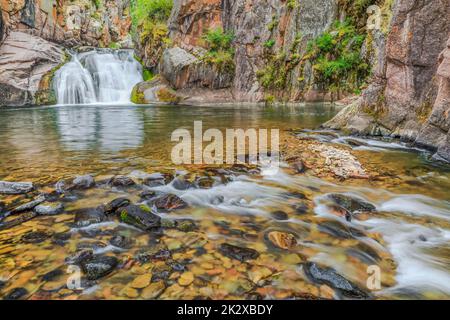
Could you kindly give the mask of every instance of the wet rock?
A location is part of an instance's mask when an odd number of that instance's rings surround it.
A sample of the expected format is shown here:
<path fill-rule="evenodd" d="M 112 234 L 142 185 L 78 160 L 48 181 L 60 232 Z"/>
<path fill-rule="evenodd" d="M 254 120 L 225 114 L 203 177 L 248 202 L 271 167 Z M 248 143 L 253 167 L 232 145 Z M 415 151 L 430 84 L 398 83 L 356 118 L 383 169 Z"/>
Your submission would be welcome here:
<path fill-rule="evenodd" d="M 2 280 L 0 280 L 0 291 L 6 284 L 6 282 Z"/>
<path fill-rule="evenodd" d="M 65 193 L 67 188 L 66 184 L 64 180 L 59 180 L 55 185 L 55 191 L 60 194 L 64 194 Z"/>
<path fill-rule="evenodd" d="M 152 260 L 167 260 L 171 258 L 171 253 L 165 245 L 161 244 L 157 244 L 149 248 L 144 251 L 140 251 L 136 256 L 136 260 L 137 260 L 141 263 L 145 263 Z"/>
<path fill-rule="evenodd" d="M 11 211 L 11 214 L 15 214 L 23 212 L 32 210 L 33 208 L 42 203 L 46 200 L 46 197 L 44 196 L 40 196 L 35 199 L 31 201 L 21 205 L 15 208 Z"/>
<path fill-rule="evenodd" d="M 291 249 L 297 245 L 296 237 L 293 234 L 279 231 L 270 231 L 266 236 L 270 243 L 279 248 L 284 249 Z"/>
<path fill-rule="evenodd" d="M 275 211 L 271 213 L 271 216 L 275 219 L 280 221 L 284 221 L 289 219 L 289 218 L 286 212 L 282 211 Z"/>
<path fill-rule="evenodd" d="M 25 194 L 30 192 L 34 190 L 34 186 L 33 183 L 29 182 L 14 182 L 0 181 L 0 194 L 7 194 L 12 195 Z"/>
<path fill-rule="evenodd" d="M 177 196 L 173 194 L 166 194 L 151 201 L 150 203 L 156 207 L 157 209 L 168 210 L 168 211 L 186 208 L 188 205 L 186 202 Z"/>
<path fill-rule="evenodd" d="M 161 267 L 156 267 L 156 268 L 152 270 L 152 277 L 151 282 L 154 283 L 161 281 L 165 281 L 169 279 L 171 272 L 171 271 L 170 267 L 166 266 L 159 266 Z"/>
<path fill-rule="evenodd" d="M 219 250 L 224 256 L 238 260 L 242 262 L 249 260 L 255 259 L 260 255 L 257 251 L 253 249 L 235 246 L 227 243 L 225 243 L 220 245 Z"/>
<path fill-rule="evenodd" d="M 140 198 L 144 200 L 149 200 L 153 198 L 157 195 L 157 192 L 150 190 L 146 190 L 142 192 L 139 195 Z"/>
<path fill-rule="evenodd" d="M 78 210 L 75 215 L 74 222 L 75 226 L 79 228 L 86 227 L 90 225 L 100 223 L 106 220 L 107 218 L 102 208 L 100 207 L 98 208 L 91 208 Z"/>
<path fill-rule="evenodd" d="M 146 186 L 153 187 L 162 186 L 167 184 L 168 182 L 173 180 L 173 176 L 171 175 L 164 174 L 160 173 L 155 173 L 151 174 L 146 174 L 145 178 L 143 182 Z"/>
<path fill-rule="evenodd" d="M 4 295 L 4 300 L 18 300 L 25 297 L 27 294 L 28 296 L 28 292 L 25 288 L 19 287 L 20 288 L 15 288 L 10 291 L 5 297 Z"/>
<path fill-rule="evenodd" d="M 306 214 L 308 210 L 309 209 L 307 205 L 302 203 L 302 204 L 295 205 L 293 209 L 294 209 L 296 214 L 303 215 L 301 214 Z"/>
<path fill-rule="evenodd" d="M 178 272 L 182 272 L 186 270 L 186 266 L 184 264 L 174 261 L 171 261 L 167 262 L 167 264 L 173 271 Z"/>
<path fill-rule="evenodd" d="M 161 218 L 151 212 L 149 208 L 146 206 L 129 205 L 129 206 L 122 208 L 120 213 L 120 217 L 121 221 L 127 223 L 144 230 L 149 230 L 160 227 L 161 223 Z"/>
<path fill-rule="evenodd" d="M 86 240 L 88 241 L 83 241 L 78 243 L 77 246 L 77 250 L 79 250 L 90 249 L 95 251 L 98 250 L 105 248 L 107 245 L 107 244 L 99 240 Z"/>
<path fill-rule="evenodd" d="M 364 233 L 357 229 L 350 227 L 348 227 L 337 221 L 327 221 L 320 223 L 318 227 L 319 231 L 326 233 L 334 237 L 342 239 L 352 239 L 356 237 L 361 237 L 365 236 Z"/>
<path fill-rule="evenodd" d="M 112 256 L 97 256 L 90 260 L 82 262 L 81 265 L 83 272 L 85 273 L 88 280 L 96 280 L 105 276 L 111 273 L 115 269 L 118 264 L 118 259 Z"/>
<path fill-rule="evenodd" d="M 66 274 L 60 269 L 56 269 L 47 273 L 42 276 L 42 280 L 48 282 L 46 281 L 51 281 L 58 278 L 64 274 Z"/>
<path fill-rule="evenodd" d="M 162 218 L 161 221 L 161 227 L 164 228 L 170 229 L 171 228 L 176 228 L 177 226 L 177 221 L 172 219 Z"/>
<path fill-rule="evenodd" d="M 299 161 L 295 162 L 292 166 L 295 172 L 298 174 L 304 173 L 306 170 L 306 168 L 304 164 L 300 159 Z"/>
<path fill-rule="evenodd" d="M 306 275 L 313 281 L 320 284 L 325 284 L 337 290 L 346 296 L 353 298 L 367 298 L 370 296 L 365 292 L 363 291 L 354 284 L 342 276 L 338 274 L 331 268 L 321 267 L 314 263 L 307 263 L 303 266 Z"/>
<path fill-rule="evenodd" d="M 178 220 L 177 223 L 176 228 L 181 231 L 185 232 L 189 232 L 195 230 L 196 228 L 196 224 L 191 220 Z"/>
<path fill-rule="evenodd" d="M 352 218 L 352 213 L 347 210 L 344 208 L 338 205 L 330 205 L 332 206 L 328 206 L 328 208 L 332 214 L 333 214 L 340 217 L 344 217 L 347 221 L 351 222 Z"/>
<path fill-rule="evenodd" d="M 352 213 L 369 212 L 375 212 L 376 208 L 374 205 L 363 200 L 358 198 L 343 194 L 331 194 L 326 197 L 331 200 L 346 210 Z"/>
<path fill-rule="evenodd" d="M 132 239 L 121 235 L 116 235 L 110 240 L 110 244 L 116 247 L 124 249 L 128 249 L 131 248 L 134 242 Z"/>
<path fill-rule="evenodd" d="M 71 190 L 82 190 L 91 188 L 95 186 L 95 181 L 92 175 L 85 175 L 83 176 L 78 176 L 72 181 L 72 185 L 68 188 Z"/>
<path fill-rule="evenodd" d="M 22 236 L 21 241 L 25 242 L 26 243 L 39 243 L 43 242 L 52 236 L 51 235 L 51 234 L 47 232 L 39 231 L 35 231 L 37 232 L 29 232 Z"/>
<path fill-rule="evenodd" d="M 142 290 L 141 295 L 142 298 L 148 300 L 155 299 L 163 293 L 166 288 L 165 282 L 163 281 L 156 281 L 158 282 L 151 283 L 149 286 Z"/>
<path fill-rule="evenodd" d="M 204 189 L 209 189 L 213 187 L 216 182 L 212 177 L 204 176 L 205 177 L 200 177 L 195 180 L 195 185 L 197 188 Z"/>
<path fill-rule="evenodd" d="M 38 214 L 34 212 L 28 212 L 21 214 L 18 218 L 2 223 L 0 223 L 0 230 L 8 229 L 21 224 L 34 218 L 34 217 L 38 216 Z"/>
<path fill-rule="evenodd" d="M 133 186 L 136 184 L 132 178 L 125 176 L 116 176 L 112 178 L 109 183 L 111 186 L 118 187 L 128 187 Z"/>
<path fill-rule="evenodd" d="M 193 187 L 193 185 L 183 177 L 176 177 L 172 182 L 172 187 L 178 190 L 186 190 L 192 187 Z"/>
<path fill-rule="evenodd" d="M 132 91 L 131 96 L 131 100 L 133 103 L 140 104 L 158 103 L 159 104 L 177 104 L 181 102 L 184 98 L 175 91 L 160 78 L 156 77 L 155 79 L 148 81 L 141 82 L 135 85 Z"/>
<path fill-rule="evenodd" d="M 124 197 L 120 197 L 120 198 L 115 199 L 110 202 L 104 206 L 104 210 L 105 214 L 110 214 L 114 213 L 120 208 L 128 206 L 131 202 L 130 200 Z"/>
<path fill-rule="evenodd" d="M 62 203 L 44 202 L 44 203 L 37 205 L 39 206 L 34 207 L 34 212 L 38 214 L 39 215 L 56 215 L 61 214 L 64 210 L 64 206 Z"/>
<path fill-rule="evenodd" d="M 65 259 L 66 264 L 77 265 L 78 265 L 86 261 L 90 260 L 94 257 L 94 253 L 92 249 L 85 249 L 78 251 L 73 254 Z"/>

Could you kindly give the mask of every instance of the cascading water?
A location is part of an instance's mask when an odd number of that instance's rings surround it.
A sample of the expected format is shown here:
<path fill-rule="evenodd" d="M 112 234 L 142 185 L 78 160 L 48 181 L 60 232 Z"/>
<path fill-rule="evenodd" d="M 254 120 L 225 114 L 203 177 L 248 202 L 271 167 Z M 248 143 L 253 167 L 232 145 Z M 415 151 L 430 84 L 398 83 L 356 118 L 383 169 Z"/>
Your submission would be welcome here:
<path fill-rule="evenodd" d="M 58 104 L 84 104 L 107 103 L 129 103 L 131 92 L 135 84 L 142 81 L 142 66 L 134 59 L 132 50 L 120 50 L 98 49 L 91 51 L 72 55 L 71 61 L 66 64 L 55 73 L 54 86 Z"/>

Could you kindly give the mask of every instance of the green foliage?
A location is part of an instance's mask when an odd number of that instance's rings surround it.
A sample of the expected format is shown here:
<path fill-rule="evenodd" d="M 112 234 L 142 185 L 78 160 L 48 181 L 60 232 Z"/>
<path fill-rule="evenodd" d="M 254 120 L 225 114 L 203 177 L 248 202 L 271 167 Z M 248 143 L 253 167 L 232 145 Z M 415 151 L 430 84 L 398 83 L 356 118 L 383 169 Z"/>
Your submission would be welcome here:
<path fill-rule="evenodd" d="M 273 48 L 276 42 L 274 41 L 276 40 L 271 39 L 269 40 L 264 43 L 264 47 L 269 49 Z"/>
<path fill-rule="evenodd" d="M 203 39 L 207 44 L 208 48 L 212 51 L 227 50 L 229 49 L 234 39 L 234 35 L 230 32 L 224 32 L 222 28 L 215 28 L 217 29 L 212 29 L 207 31 L 205 35 L 204 34 Z"/>
<path fill-rule="evenodd" d="M 291 10 L 296 8 L 297 6 L 298 8 L 298 0 L 289 0 L 287 3 L 287 8 Z"/>
<path fill-rule="evenodd" d="M 144 21 L 153 21 L 166 22 L 170 15 L 173 5 L 173 0 L 132 0 L 131 10 L 131 14 L 134 26 L 138 26 L 140 24 Z"/>
<path fill-rule="evenodd" d="M 235 68 L 234 61 L 234 49 L 232 43 L 234 39 L 234 35 L 229 32 L 224 32 L 222 28 L 218 28 L 213 30 L 208 30 L 203 37 L 208 51 L 202 59 L 202 60 L 206 62 L 214 65 L 221 71 L 228 71 L 232 72 Z"/>
<path fill-rule="evenodd" d="M 116 43 L 117 42 L 112 42 L 109 44 L 109 48 L 112 49 L 119 49 L 121 48 L 120 44 Z"/>
<path fill-rule="evenodd" d="M 358 92 L 367 77 L 370 73 L 370 68 L 367 62 L 361 56 L 361 47 L 365 40 L 365 35 L 358 33 L 355 27 L 349 19 L 344 22 L 336 22 L 330 31 L 326 32 L 308 44 L 306 56 L 313 66 L 313 70 L 316 81 L 322 85 L 324 90 L 339 91 L 342 89 Z"/>
<path fill-rule="evenodd" d="M 152 71 L 149 70 L 145 68 L 143 70 L 143 79 L 144 81 L 148 81 L 152 80 L 155 76 Z"/>
<path fill-rule="evenodd" d="M 279 23 L 278 19 L 275 15 L 272 17 L 272 21 L 270 22 L 268 26 L 268 30 L 271 32 L 277 27 Z"/>
<path fill-rule="evenodd" d="M 92 2 L 93 2 L 96 9 L 99 9 L 101 6 L 101 1 L 99 0 L 92 0 Z"/>
<path fill-rule="evenodd" d="M 385 0 L 338 0 L 338 5 L 340 9 L 347 13 L 347 16 L 352 17 L 354 21 L 355 25 L 357 29 L 361 29 L 365 27 L 368 18 L 367 9 L 369 6 L 377 4 L 377 5 L 381 5 Z"/>

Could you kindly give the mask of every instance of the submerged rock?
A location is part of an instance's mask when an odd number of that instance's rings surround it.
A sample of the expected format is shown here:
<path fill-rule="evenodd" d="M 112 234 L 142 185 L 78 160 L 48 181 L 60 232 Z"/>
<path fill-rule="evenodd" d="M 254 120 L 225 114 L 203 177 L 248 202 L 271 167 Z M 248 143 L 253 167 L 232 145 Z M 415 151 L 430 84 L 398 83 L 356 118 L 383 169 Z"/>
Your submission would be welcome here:
<path fill-rule="evenodd" d="M 40 196 L 35 199 L 31 201 L 21 205 L 15 208 L 11 211 L 11 214 L 15 214 L 23 212 L 32 210 L 32 209 L 46 200 L 46 197 L 44 196 Z"/>
<path fill-rule="evenodd" d="M 28 295 L 28 290 L 24 288 L 20 287 L 19 288 L 15 288 L 10 291 L 4 298 L 4 300 L 18 300 L 22 298 L 27 295 Z"/>
<path fill-rule="evenodd" d="M 0 194 L 7 194 L 11 195 L 24 194 L 28 193 L 34 190 L 34 186 L 33 183 L 29 182 L 14 182 L 0 181 Z"/>
<path fill-rule="evenodd" d="M 85 249 L 78 251 L 73 254 L 65 259 L 65 262 L 68 264 L 78 265 L 86 261 L 90 260 L 94 257 L 94 253 L 92 249 Z"/>
<path fill-rule="evenodd" d="M 166 194 L 151 201 L 151 205 L 154 205 L 157 209 L 168 210 L 168 211 L 186 208 L 188 205 L 186 202 L 177 196 L 173 194 Z"/>
<path fill-rule="evenodd" d="M 367 298 L 369 297 L 368 293 L 364 292 L 358 287 L 342 276 L 338 274 L 331 268 L 321 267 L 314 263 L 307 263 L 303 265 L 305 273 L 311 280 L 320 284 L 325 284 L 330 286 L 342 293 L 344 295 L 353 298 Z"/>
<path fill-rule="evenodd" d="M 118 264 L 118 259 L 112 256 L 99 256 L 90 260 L 82 262 L 81 265 L 84 273 L 85 273 L 88 280 L 96 280 L 105 276 L 111 273 L 115 269 Z"/>
<path fill-rule="evenodd" d="M 226 243 L 220 245 L 219 250 L 224 256 L 238 260 L 242 262 L 249 260 L 256 259 L 259 255 L 259 254 L 256 250 L 248 248 L 240 247 Z"/>
<path fill-rule="evenodd" d="M 78 176 L 73 180 L 71 186 L 68 188 L 71 190 L 82 190 L 91 188 L 95 186 L 95 182 L 94 178 L 90 175 L 86 175 L 82 176 Z"/>
<path fill-rule="evenodd" d="M 172 257 L 171 256 L 171 252 L 170 251 L 165 245 L 161 244 L 157 244 L 148 249 L 141 251 L 137 254 L 135 258 L 141 263 L 145 263 L 152 260 L 167 260 Z"/>
<path fill-rule="evenodd" d="M 51 237 L 51 234 L 47 232 L 39 231 L 35 231 L 37 232 L 31 232 L 27 233 L 21 237 L 21 240 L 26 243 L 40 243 L 46 240 Z"/>
<path fill-rule="evenodd" d="M 90 225 L 100 223 L 106 220 L 107 218 L 101 206 L 97 208 L 91 208 L 78 210 L 75 215 L 74 222 L 76 227 L 82 228 Z"/>
<path fill-rule="evenodd" d="M 145 206 L 129 205 L 129 206 L 122 208 L 120 213 L 120 217 L 121 221 L 127 223 L 144 230 L 149 230 L 160 227 L 161 223 L 161 218 L 151 212 L 149 208 Z"/>
<path fill-rule="evenodd" d="M 133 239 L 120 235 L 116 235 L 110 240 L 110 244 L 116 247 L 124 249 L 127 249 L 131 248 L 134 242 Z"/>
<path fill-rule="evenodd" d="M 280 221 L 284 221 L 289 219 L 288 214 L 286 212 L 282 211 L 275 211 L 271 213 L 271 216 L 275 219 Z"/>
<path fill-rule="evenodd" d="M 27 212 L 22 214 L 17 218 L 3 223 L 0 223 L 0 230 L 11 228 L 18 225 L 22 224 L 22 223 L 30 220 L 39 215 L 35 212 Z"/>
<path fill-rule="evenodd" d="M 330 194 L 326 197 L 331 200 L 339 206 L 353 214 L 364 212 L 376 212 L 376 207 L 372 204 L 361 199 L 344 194 Z"/>
<path fill-rule="evenodd" d="M 361 237 L 365 236 L 363 232 L 357 229 L 351 227 L 347 227 L 347 226 L 337 221 L 326 221 L 321 223 L 320 223 L 318 227 L 319 231 L 326 233 L 334 237 L 342 239 L 352 239 L 356 237 Z"/>
<path fill-rule="evenodd" d="M 44 202 L 34 208 L 34 212 L 38 214 L 39 215 L 57 215 L 63 212 L 64 210 L 64 206 L 62 203 Z"/>
<path fill-rule="evenodd" d="M 297 245 L 296 237 L 293 234 L 279 231 L 271 231 L 266 235 L 268 240 L 275 246 L 282 249 L 291 249 Z"/>
<path fill-rule="evenodd" d="M 193 185 L 193 184 L 186 180 L 185 178 L 181 177 L 176 177 L 172 182 L 172 187 L 178 190 L 186 190 L 194 186 Z"/>
<path fill-rule="evenodd" d="M 120 197 L 113 200 L 104 206 L 104 212 L 107 214 L 111 214 L 115 212 L 120 208 L 128 206 L 131 202 L 130 200 L 124 197 Z"/>

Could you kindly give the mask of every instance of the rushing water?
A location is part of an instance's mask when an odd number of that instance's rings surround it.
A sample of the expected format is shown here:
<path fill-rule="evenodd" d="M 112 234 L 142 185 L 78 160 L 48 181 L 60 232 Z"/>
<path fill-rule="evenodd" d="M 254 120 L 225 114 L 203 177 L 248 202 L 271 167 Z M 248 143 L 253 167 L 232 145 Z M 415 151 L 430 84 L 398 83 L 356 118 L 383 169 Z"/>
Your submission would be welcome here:
<path fill-rule="evenodd" d="M 99 49 L 82 53 L 74 53 L 70 61 L 63 66 L 55 73 L 54 86 L 58 104 L 83 104 L 106 103 L 113 103 L 117 104 L 130 102 L 130 94 L 134 85 L 143 80 L 142 77 L 142 66 L 135 60 L 132 50 L 116 50 Z"/>
<path fill-rule="evenodd" d="M 92 105 L 0 110 L 0 153 L 0 180 L 32 181 L 50 192 L 57 180 L 87 173 L 95 175 L 98 186 L 67 202 L 65 213 L 54 217 L 39 217 L 15 227 L 0 231 L 0 280 L 4 282 L 0 291 L 0 297 L 19 287 L 25 287 L 32 298 L 153 298 L 152 292 L 161 291 L 158 298 L 246 298 L 343 297 L 335 291 L 308 278 L 304 271 L 306 261 L 328 266 L 366 291 L 367 267 L 374 265 L 380 267 L 382 289 L 371 292 L 375 298 L 450 298 L 450 171 L 448 167 L 428 161 L 428 154 L 397 141 L 356 138 L 315 128 L 337 113 L 334 108 L 326 105 L 314 105 L 274 108 L 250 106 L 206 107 L 175 106 L 168 107 Z M 285 166 L 275 176 L 265 169 L 258 173 L 228 169 L 220 173 L 216 169 L 200 166 L 177 167 L 170 163 L 171 132 L 179 127 L 192 130 L 194 121 L 203 120 L 203 130 L 211 128 L 268 128 L 293 129 L 298 135 L 330 144 L 351 147 L 358 158 L 381 174 L 377 179 L 337 181 L 320 179 L 309 173 L 295 175 Z M 150 273 L 160 277 L 169 262 L 155 261 L 141 265 L 129 263 L 131 257 L 154 242 L 153 235 L 113 220 L 80 228 L 73 226 L 74 211 L 94 207 L 123 195 L 138 203 L 140 188 L 112 188 L 105 183 L 113 175 L 129 175 L 138 181 L 157 171 L 193 181 L 208 175 L 217 181 L 209 188 L 179 188 L 175 179 L 167 185 L 142 187 L 147 190 L 176 194 L 189 204 L 188 208 L 169 213 L 158 212 L 164 219 L 193 220 L 197 228 L 188 232 L 167 228 L 160 239 L 172 252 L 172 260 L 185 266 L 185 271 L 172 271 L 163 284 L 157 281 L 143 289 L 137 278 Z M 65 289 L 66 277 L 64 259 L 87 242 L 94 244 L 96 254 L 116 255 L 123 263 L 113 273 L 81 292 Z M 329 201 L 329 194 L 345 194 L 372 203 L 378 212 L 349 221 L 336 215 Z M 241 263 L 219 255 L 217 248 L 224 242 L 252 248 L 261 253 L 256 262 Z M 280 250 L 270 245 L 265 235 L 272 230 L 286 231 L 295 235 L 298 245 L 289 250 Z M 120 249 L 109 244 L 111 237 L 118 234 L 135 239 L 131 249 Z M 44 231 L 54 235 L 37 243 L 24 242 L 24 236 L 32 231 Z M 26 201 L 21 195 L 0 199 L 14 206 Z M 195 281 L 187 285 L 179 280 L 180 274 L 194 273 Z M 288 220 L 274 219 L 274 211 L 285 211 Z M 69 234 L 69 239 L 62 243 L 55 241 L 55 234 Z M 64 275 L 49 277 L 48 272 L 63 269 Z"/>

